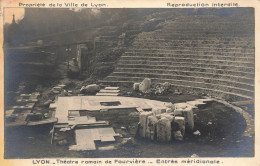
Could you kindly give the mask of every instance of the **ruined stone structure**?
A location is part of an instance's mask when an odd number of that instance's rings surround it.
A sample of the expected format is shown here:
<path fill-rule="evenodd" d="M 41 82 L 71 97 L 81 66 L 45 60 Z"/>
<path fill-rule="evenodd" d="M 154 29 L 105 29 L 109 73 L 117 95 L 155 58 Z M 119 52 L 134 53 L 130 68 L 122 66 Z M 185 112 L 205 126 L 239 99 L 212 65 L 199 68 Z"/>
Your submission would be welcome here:
<path fill-rule="evenodd" d="M 154 31 L 141 33 L 135 39 L 131 47 L 129 46 L 127 51 L 121 56 L 113 73 L 100 82 L 109 84 L 116 83 L 132 83 L 142 81 L 145 77 L 151 79 L 153 83 L 159 83 L 168 82 L 180 89 L 207 94 L 211 96 L 218 97 L 232 101 L 251 100 L 254 98 L 254 66 L 255 62 L 254 37 L 254 20 L 251 18 L 228 18 L 210 15 L 198 16 L 182 16 L 160 23 L 160 29 Z"/>

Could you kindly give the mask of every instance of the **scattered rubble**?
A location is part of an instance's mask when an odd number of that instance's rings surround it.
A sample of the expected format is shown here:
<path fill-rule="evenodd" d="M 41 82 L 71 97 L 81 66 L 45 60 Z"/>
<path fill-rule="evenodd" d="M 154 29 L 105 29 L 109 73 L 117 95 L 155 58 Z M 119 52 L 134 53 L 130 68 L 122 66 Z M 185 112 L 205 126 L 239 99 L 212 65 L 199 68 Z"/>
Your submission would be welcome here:
<path fill-rule="evenodd" d="M 159 95 L 164 94 L 168 92 L 169 92 L 170 88 L 171 88 L 171 84 L 169 82 L 165 82 L 165 83 L 155 85 L 155 87 L 151 90 L 153 91 L 155 95 Z"/>
<path fill-rule="evenodd" d="M 118 96 L 120 91 L 119 88 L 120 87 L 104 87 L 106 88 L 102 89 L 97 93 L 96 92 L 96 96 Z"/>

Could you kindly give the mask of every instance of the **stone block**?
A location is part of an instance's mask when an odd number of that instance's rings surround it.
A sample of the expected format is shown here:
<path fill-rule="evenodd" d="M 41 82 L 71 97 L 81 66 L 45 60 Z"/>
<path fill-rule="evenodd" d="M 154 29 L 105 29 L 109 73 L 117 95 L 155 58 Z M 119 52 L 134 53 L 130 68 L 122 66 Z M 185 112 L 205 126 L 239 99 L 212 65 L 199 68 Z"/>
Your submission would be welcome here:
<path fill-rule="evenodd" d="M 100 90 L 100 86 L 95 84 L 89 84 L 91 85 L 83 86 L 80 90 L 80 92 L 83 93 L 95 93 L 99 91 Z"/>
<path fill-rule="evenodd" d="M 174 122 L 178 125 L 178 129 L 180 130 L 182 135 L 184 136 L 185 134 L 185 118 L 183 117 L 175 117 Z"/>
<path fill-rule="evenodd" d="M 134 83 L 133 86 L 133 90 L 135 91 L 139 91 L 139 89 L 140 83 Z"/>
<path fill-rule="evenodd" d="M 174 139 L 179 141 L 183 141 L 183 136 L 181 131 L 179 130 L 175 132 L 174 133 Z"/>
<path fill-rule="evenodd" d="M 197 107 L 198 108 L 203 108 L 207 106 L 205 102 L 204 104 L 204 102 L 199 100 L 197 100 L 193 101 L 185 102 L 190 105 L 192 105 L 190 106 L 195 108 Z"/>
<path fill-rule="evenodd" d="M 183 109 L 176 109 L 175 111 L 174 109 L 174 114 L 175 116 L 179 116 L 184 117 Z"/>
<path fill-rule="evenodd" d="M 139 128 L 139 136 L 145 138 L 146 131 L 147 121 L 147 117 L 153 114 L 152 112 L 141 112 L 139 118 L 139 123 L 140 121 L 139 125 L 140 123 Z"/>
<path fill-rule="evenodd" d="M 151 79 L 147 78 L 146 78 L 140 83 L 139 87 L 139 91 L 143 92 L 144 93 L 148 91 L 150 89 L 151 85 Z"/>
<path fill-rule="evenodd" d="M 157 127 L 157 140 L 162 142 L 171 141 L 171 121 L 169 119 L 165 118 L 160 118 L 162 119 L 158 120 Z"/>
<path fill-rule="evenodd" d="M 188 107 L 189 106 L 191 106 L 187 103 L 175 103 L 174 106 L 175 109 L 184 109 Z"/>
<path fill-rule="evenodd" d="M 175 117 L 171 114 L 167 113 L 163 113 L 162 115 L 161 113 L 161 118 L 165 118 L 171 121 L 169 122 L 172 122 L 173 121 Z"/>
<path fill-rule="evenodd" d="M 147 120 L 146 134 L 146 138 L 153 140 L 156 140 L 156 128 L 158 121 L 158 119 L 154 116 L 152 115 L 148 117 Z"/>
<path fill-rule="evenodd" d="M 161 113 L 161 109 L 157 108 L 153 108 L 152 111 L 152 112 L 154 116 L 162 114 Z"/>
<path fill-rule="evenodd" d="M 194 127 L 194 121 L 193 108 L 189 107 L 187 107 L 187 108 L 183 110 L 183 113 L 185 118 L 185 122 L 186 128 L 192 131 Z"/>
<path fill-rule="evenodd" d="M 57 86 L 52 88 L 54 89 L 52 90 L 58 91 L 62 91 L 62 87 Z"/>
<path fill-rule="evenodd" d="M 171 108 L 167 108 L 166 111 L 166 113 L 172 113 L 173 112 Z"/>
<path fill-rule="evenodd" d="M 164 103 L 164 106 L 168 108 L 172 108 L 173 106 L 173 104 L 171 103 Z"/>

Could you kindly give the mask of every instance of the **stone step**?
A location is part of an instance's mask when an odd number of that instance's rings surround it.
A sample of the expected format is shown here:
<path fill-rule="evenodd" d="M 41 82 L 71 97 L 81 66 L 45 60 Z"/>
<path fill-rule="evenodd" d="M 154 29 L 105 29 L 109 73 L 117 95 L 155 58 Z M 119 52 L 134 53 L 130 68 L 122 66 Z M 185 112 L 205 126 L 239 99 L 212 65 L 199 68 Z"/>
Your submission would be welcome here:
<path fill-rule="evenodd" d="M 190 43 L 194 42 L 195 43 L 201 42 L 202 43 L 213 44 L 217 43 L 232 44 L 236 45 L 239 44 L 244 44 L 242 45 L 249 44 L 254 44 L 254 37 L 247 37 L 249 38 L 241 37 L 229 36 L 221 37 L 215 36 L 217 37 L 212 37 L 206 36 L 202 37 L 186 37 L 188 38 L 181 37 L 177 38 L 167 37 L 169 38 L 164 37 L 149 35 L 144 36 L 138 35 L 139 36 L 134 39 L 134 43 L 136 41 L 142 42 L 146 42 L 150 41 L 155 42 L 165 42 L 178 43 Z"/>
<path fill-rule="evenodd" d="M 253 34 L 251 33 L 255 31 L 254 30 L 253 28 L 250 32 L 250 29 L 248 29 L 248 32 L 243 31 L 239 31 L 231 32 L 233 31 L 225 32 L 216 32 L 212 31 L 204 32 L 194 30 L 180 30 L 182 31 L 174 30 L 166 30 L 164 29 L 160 32 L 162 33 L 158 33 L 155 35 L 162 36 L 176 36 L 180 37 L 181 36 L 185 36 L 189 35 L 190 37 L 199 36 L 211 36 L 216 37 L 214 36 L 222 37 L 220 36 L 225 37 L 227 35 L 231 36 L 231 35 L 235 36 L 239 36 L 243 37 L 248 36 Z"/>
<path fill-rule="evenodd" d="M 211 34 L 226 34 L 231 35 L 229 34 L 246 33 L 250 33 L 245 31 L 254 31 L 254 26 L 250 27 L 244 27 L 238 26 L 240 27 L 235 27 L 235 25 L 231 25 L 230 27 L 224 26 L 220 26 L 219 28 L 219 23 L 217 27 L 216 26 L 214 27 L 215 24 L 211 25 L 212 26 L 206 25 L 206 27 L 202 27 L 203 25 L 204 24 L 200 25 L 191 24 L 192 27 L 186 27 L 189 25 L 185 24 L 186 26 L 185 28 L 181 27 L 180 26 L 182 25 L 178 25 L 174 24 L 174 26 L 165 26 L 162 30 L 161 32 L 179 32 L 187 33 L 191 32 L 201 34 L 199 33 L 206 34 L 204 33 Z"/>
<path fill-rule="evenodd" d="M 203 49 L 196 48 L 195 45 L 193 48 L 185 46 L 182 48 L 180 47 L 175 49 L 175 46 L 171 46 L 163 45 L 156 44 L 150 45 L 143 43 L 144 44 L 135 45 L 137 46 L 134 45 L 128 49 L 127 54 L 128 52 L 133 53 L 143 52 L 148 53 L 166 53 L 185 54 L 193 54 L 210 55 L 224 55 L 228 56 L 237 55 L 245 55 L 254 56 L 255 54 L 255 52 L 253 48 L 252 47 L 249 49 L 234 50 L 224 49 L 213 48 Z"/>
<path fill-rule="evenodd" d="M 216 42 L 212 41 L 196 40 L 181 40 L 171 41 L 163 40 L 159 40 L 153 39 L 155 40 L 134 40 L 134 43 L 133 41 L 132 46 L 136 47 L 146 45 L 151 46 L 149 45 L 156 46 L 170 46 L 189 47 L 203 47 L 222 48 L 227 48 L 225 49 L 234 48 L 243 48 L 254 49 L 254 42 L 238 42 L 236 43 L 232 42 L 220 41 Z"/>
<path fill-rule="evenodd" d="M 172 46 L 162 46 L 156 47 L 158 46 L 149 47 L 146 45 L 142 45 L 145 47 L 143 47 L 140 45 L 129 49 L 125 53 L 143 53 L 166 54 L 168 53 L 173 54 L 190 54 L 209 55 L 223 55 L 230 56 L 239 55 L 250 56 L 254 57 L 255 54 L 253 50 L 253 52 L 245 52 L 233 50 L 233 51 L 214 50 L 208 49 L 205 50 L 201 49 L 197 49 L 196 51 L 195 47 L 193 50 L 186 47 L 187 48 L 179 49 L 172 49 Z"/>
<path fill-rule="evenodd" d="M 116 93 L 120 92 L 120 90 L 116 90 L 106 89 L 102 89 L 98 92 L 101 93 Z"/>
<path fill-rule="evenodd" d="M 120 94 L 116 93 L 96 93 L 96 96 L 118 96 Z"/>
<path fill-rule="evenodd" d="M 134 48 L 146 48 L 150 49 L 155 48 L 167 48 L 178 49 L 177 46 L 180 49 L 183 49 L 180 47 L 184 47 L 189 49 L 193 48 L 196 49 L 197 47 L 209 47 L 209 49 L 218 49 L 222 51 L 223 50 L 237 50 L 235 49 L 229 49 L 232 48 L 240 48 L 240 50 L 247 50 L 247 49 L 251 50 L 255 49 L 255 47 L 254 43 L 243 43 L 231 44 L 227 42 L 211 43 L 210 44 L 201 42 L 201 43 L 193 41 L 190 41 L 190 43 L 184 42 L 179 42 L 181 43 L 175 42 L 171 43 L 163 41 L 154 42 L 144 41 L 134 41 L 131 46 Z M 204 49 L 206 48 L 202 48 Z"/>
<path fill-rule="evenodd" d="M 134 49 L 132 50 L 136 50 L 136 48 L 141 47 L 147 47 L 150 49 L 141 49 L 150 51 L 155 50 L 155 48 L 158 47 L 158 50 L 163 51 L 165 51 L 165 48 L 172 48 L 168 50 L 170 51 L 179 50 L 183 50 L 183 49 L 195 51 L 194 50 L 218 51 L 233 52 L 237 51 L 240 52 L 245 52 L 254 53 L 255 51 L 255 49 L 247 46 L 237 47 L 239 46 L 233 47 L 231 47 L 227 45 L 221 44 L 223 45 L 212 45 L 194 44 L 183 44 L 183 45 L 179 43 L 174 44 L 172 43 L 167 43 L 161 42 L 155 43 L 142 42 L 138 43 L 133 43 L 133 45 L 132 45 Z M 162 49 L 159 48 L 162 47 Z M 152 47 L 156 47 L 154 48 Z"/>
<path fill-rule="evenodd" d="M 132 67 L 124 66 L 117 66 L 115 70 L 113 71 L 122 72 L 126 72 L 130 71 L 135 73 L 138 72 L 157 73 L 173 73 L 178 72 L 176 73 L 182 72 L 186 73 L 190 72 L 192 73 L 194 72 L 199 74 L 214 75 L 232 76 L 236 77 L 248 79 L 252 79 L 255 77 L 254 73 L 237 71 L 235 70 L 228 70 L 209 68 L 205 68 L 186 66 L 170 66 L 172 67 L 166 66 L 162 68 L 157 68 L 146 66 L 141 67 L 141 66 L 136 68 Z"/>
<path fill-rule="evenodd" d="M 210 77 L 205 77 L 203 74 L 202 76 L 194 75 L 169 74 L 161 73 L 149 73 L 131 72 L 114 72 L 109 75 L 110 76 L 114 76 L 137 77 L 142 77 L 168 79 L 175 79 L 180 80 L 184 79 L 185 80 L 203 82 L 216 84 L 220 84 L 229 85 L 227 86 L 233 85 L 237 87 L 254 90 L 254 79 L 250 80 L 250 82 L 245 82 L 237 81 L 233 79 L 214 78 Z"/>
<path fill-rule="evenodd" d="M 244 25 L 241 24 L 243 23 L 237 24 L 220 24 L 220 22 L 210 22 L 212 23 L 206 22 L 194 23 L 192 20 L 190 23 L 184 22 L 186 23 L 168 23 L 164 26 L 162 30 L 170 30 L 172 31 L 181 30 L 179 31 L 184 30 L 184 32 L 194 30 L 195 32 L 200 31 L 205 32 L 205 31 L 216 32 L 218 32 L 216 33 L 225 31 L 225 33 L 230 33 L 230 31 L 234 31 L 235 32 L 243 30 L 244 31 L 248 29 L 249 28 L 254 28 L 254 24 Z M 227 31 L 229 32 L 226 32 Z"/>
<path fill-rule="evenodd" d="M 228 70 L 249 73 L 253 74 L 255 70 L 253 67 L 244 67 L 232 65 L 223 65 L 199 63 L 185 62 L 172 62 L 171 65 L 161 65 L 155 64 L 157 65 L 145 64 L 117 64 L 117 67 L 121 67 L 121 68 L 125 67 L 130 68 L 144 68 L 161 69 L 166 69 L 174 67 L 184 67 L 201 68 L 207 68 L 223 70 Z"/>
<path fill-rule="evenodd" d="M 207 78 L 215 79 L 230 80 L 235 81 L 240 83 L 244 83 L 246 85 L 250 85 L 254 84 L 254 77 L 249 78 L 247 77 L 238 76 L 230 75 L 218 74 L 203 72 L 189 71 L 171 70 L 152 70 L 154 69 L 142 70 L 138 69 L 136 70 L 132 70 L 128 68 L 124 70 L 125 69 L 118 69 L 116 68 L 112 74 L 113 75 L 122 73 L 127 75 L 127 73 L 144 73 L 144 75 L 150 74 L 157 75 L 166 74 L 164 75 L 179 76 L 177 75 L 186 76 L 192 76 Z"/>
<path fill-rule="evenodd" d="M 200 79 L 192 78 L 195 80 L 186 80 L 182 79 L 182 80 L 171 78 L 172 79 L 167 78 L 155 77 L 156 78 L 150 77 L 149 78 L 153 80 L 151 81 L 158 82 L 170 82 L 170 83 L 183 85 L 197 87 L 212 89 L 218 89 L 224 91 L 241 94 L 248 96 L 254 96 L 254 91 L 237 87 L 233 86 L 233 83 L 230 83 L 230 85 L 225 85 L 210 83 L 204 82 L 200 82 Z M 114 81 L 112 80 L 123 81 L 140 82 L 142 81 L 144 77 L 133 77 L 115 76 L 109 76 L 104 79 L 107 81 Z M 210 79 L 209 80 L 210 82 Z"/>
<path fill-rule="evenodd" d="M 122 79 L 123 77 L 125 81 L 126 80 L 133 78 L 144 78 L 146 77 L 156 79 L 179 80 L 178 81 L 184 80 L 182 81 L 189 81 L 198 82 L 206 84 L 223 86 L 227 87 L 237 88 L 241 90 L 244 90 L 250 93 L 253 93 L 254 91 L 254 83 L 251 84 L 247 83 L 242 83 L 237 81 L 237 82 L 231 79 L 232 80 L 217 79 L 213 78 L 209 78 L 194 76 L 173 75 L 165 74 L 141 73 L 134 73 L 136 74 L 128 73 L 113 73 L 106 78 L 106 79 L 119 77 Z"/>
<path fill-rule="evenodd" d="M 106 87 L 103 89 L 110 90 L 118 90 L 120 88 L 118 87 Z"/>
<path fill-rule="evenodd" d="M 147 37 L 142 38 L 145 39 L 151 39 L 155 38 L 162 39 L 170 40 L 174 39 L 177 40 L 195 40 L 212 39 L 222 39 L 227 37 L 227 35 L 220 34 L 208 35 L 204 34 L 194 35 L 188 34 L 180 35 L 176 33 L 177 34 L 171 33 L 160 33 L 162 34 L 157 33 L 157 34 L 150 35 Z M 236 39 L 242 38 L 249 37 L 253 38 L 254 36 L 253 34 L 249 33 L 250 34 L 236 35 L 229 35 L 230 38 L 234 38 L 239 37 Z M 247 41 L 242 39 L 238 41 Z M 249 39 L 250 42 L 253 39 Z M 226 38 L 225 40 L 227 40 Z"/>
<path fill-rule="evenodd" d="M 186 58 L 175 58 L 175 59 L 171 61 L 167 61 L 163 59 L 159 60 L 155 60 L 151 59 L 147 60 L 126 60 L 120 59 L 119 58 L 118 65 L 126 64 L 131 65 L 129 64 L 135 65 L 140 64 L 145 65 L 143 64 L 154 65 L 164 65 L 169 66 L 173 65 L 177 63 L 186 63 L 188 62 L 193 63 L 217 65 L 223 65 L 244 67 L 253 69 L 255 65 L 252 63 L 241 61 L 236 61 L 218 60 L 202 59 Z"/>
<path fill-rule="evenodd" d="M 173 39 L 171 38 L 177 39 L 190 38 L 188 39 L 197 38 L 226 38 L 226 36 L 233 37 L 242 37 L 240 38 L 249 37 L 253 37 L 253 31 L 247 33 L 235 34 L 220 34 L 222 33 L 215 34 L 197 33 L 197 34 L 190 32 L 185 32 L 177 31 L 173 31 L 169 32 L 165 31 L 161 33 L 157 33 L 153 35 L 153 37 L 157 37 L 169 39 Z"/>
<path fill-rule="evenodd" d="M 249 105 L 253 104 L 256 102 L 253 100 L 244 100 L 242 101 L 236 101 L 231 103 L 238 106 Z"/>
<path fill-rule="evenodd" d="M 165 54 L 161 53 L 131 53 L 127 52 L 127 53 L 119 58 L 122 60 L 133 60 L 131 59 L 140 60 L 173 60 L 173 62 L 176 58 L 180 59 L 184 58 L 203 59 L 217 60 L 236 61 L 241 61 L 253 63 L 254 63 L 255 60 L 253 55 L 253 57 L 242 57 L 230 56 L 212 55 L 206 55 L 188 54 L 183 54 L 185 55 L 179 54 L 175 55 L 170 53 Z"/>
<path fill-rule="evenodd" d="M 163 29 L 162 31 L 144 32 L 137 35 L 135 39 L 134 37 L 134 41 L 139 40 L 148 40 L 146 41 L 154 40 L 173 41 L 179 40 L 180 41 L 186 40 L 193 41 L 201 41 L 199 40 L 209 41 L 213 43 L 221 41 L 232 42 L 238 43 L 241 42 L 245 42 L 249 41 L 250 42 L 254 42 L 254 35 L 243 35 L 245 36 L 237 35 L 229 35 L 221 36 L 223 35 L 217 36 L 219 35 L 211 36 L 203 36 L 205 35 L 197 36 L 191 36 L 185 35 L 185 38 L 184 35 L 179 35 L 173 34 L 177 37 L 175 38 L 171 38 L 171 33 L 163 33 Z"/>
<path fill-rule="evenodd" d="M 199 87 L 183 85 L 179 84 L 175 84 L 171 83 L 173 86 L 177 87 L 181 90 L 182 89 L 186 91 L 188 90 L 193 91 L 197 93 L 203 93 L 207 94 L 211 96 L 217 97 L 231 101 L 242 100 L 252 100 L 253 98 L 254 97 L 243 95 L 238 93 L 234 93 L 221 90 L 217 89 L 212 89 Z M 101 80 L 98 82 L 114 85 L 131 85 L 135 82 L 133 81 L 128 81 L 108 80 Z M 161 82 L 163 82 L 163 80 L 158 80 Z"/>

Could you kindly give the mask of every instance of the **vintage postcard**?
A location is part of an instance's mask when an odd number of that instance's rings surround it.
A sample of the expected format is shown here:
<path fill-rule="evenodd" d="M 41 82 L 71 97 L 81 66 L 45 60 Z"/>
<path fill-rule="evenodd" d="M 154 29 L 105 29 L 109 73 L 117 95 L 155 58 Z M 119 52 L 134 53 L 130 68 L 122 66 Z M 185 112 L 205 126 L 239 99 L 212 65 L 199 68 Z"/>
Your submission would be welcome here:
<path fill-rule="evenodd" d="M 259 107 L 256 102 L 258 98 L 259 68 L 257 63 L 259 58 L 259 13 L 260 1 L 175 1 L 135 1 L 101 0 L 97 1 L 83 0 L 2 0 L 1 5 L 1 80 L 0 85 L 1 131 L 1 156 L 0 165 L 71 165 L 98 165 L 196 165 L 200 166 L 207 165 L 223 166 L 232 164 L 260 166 L 259 149 Z"/>

